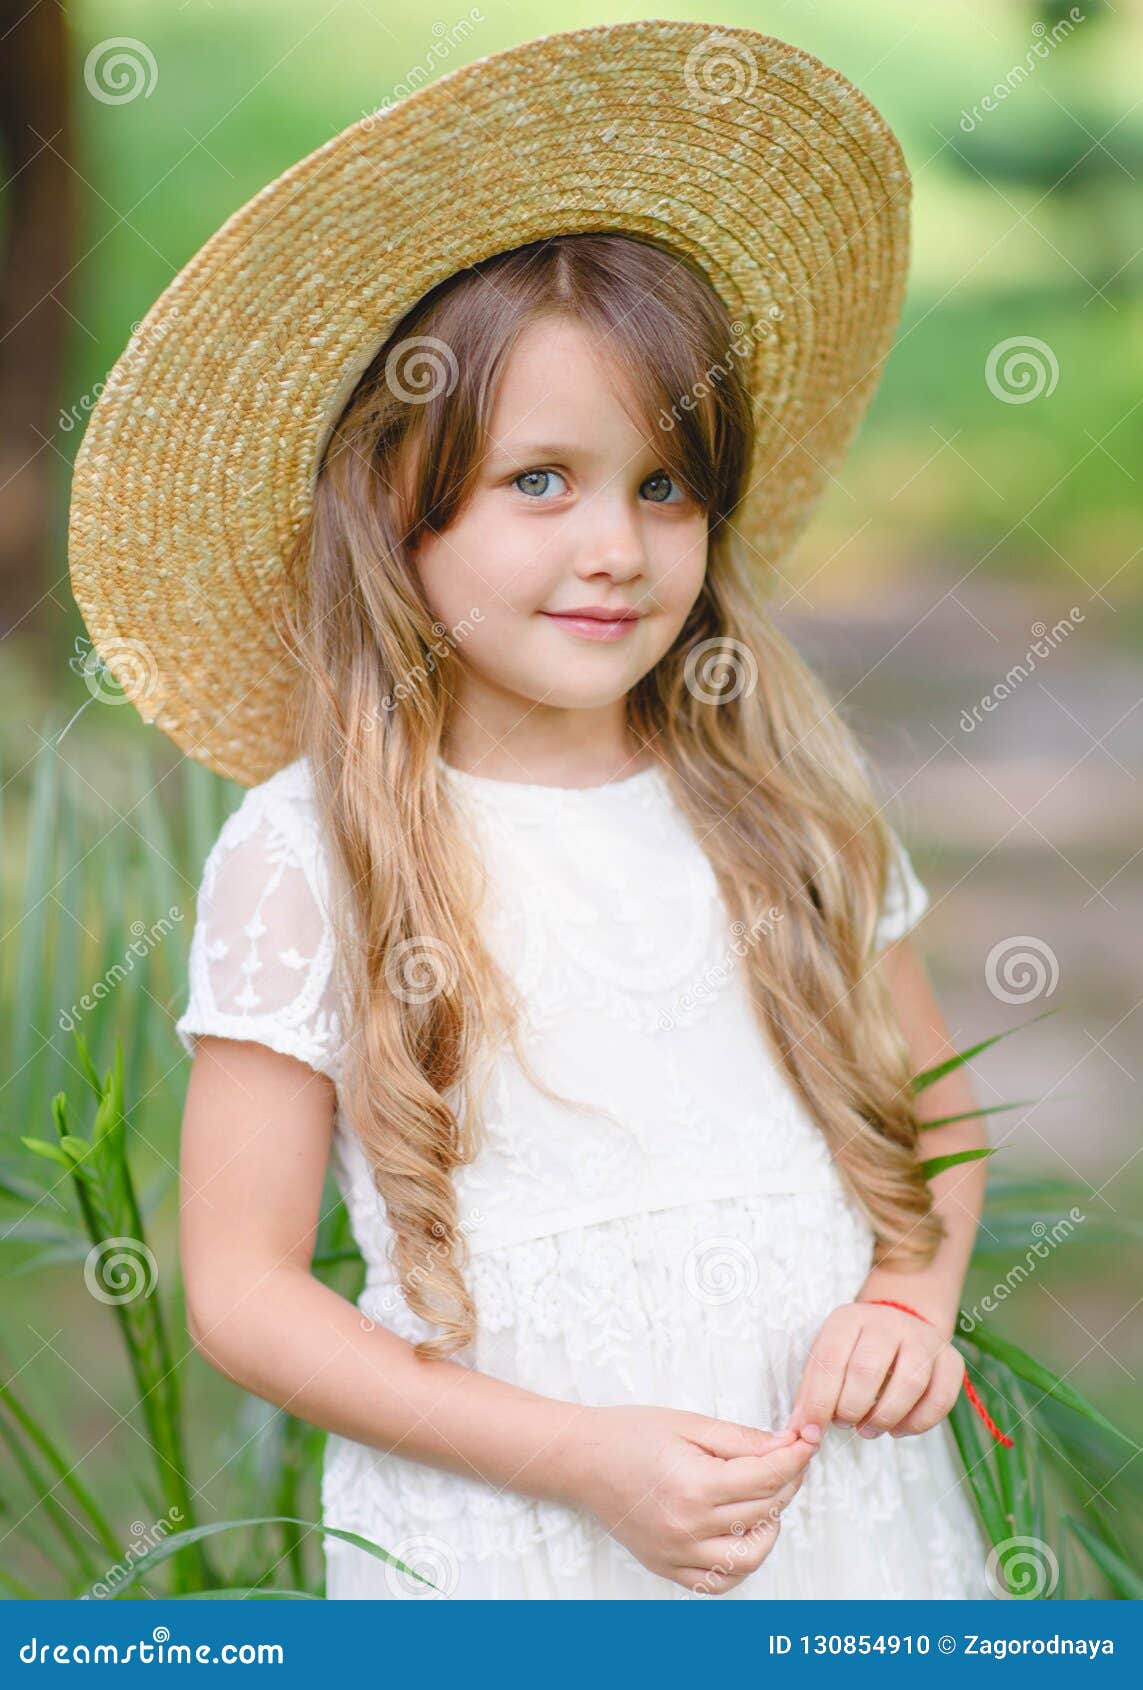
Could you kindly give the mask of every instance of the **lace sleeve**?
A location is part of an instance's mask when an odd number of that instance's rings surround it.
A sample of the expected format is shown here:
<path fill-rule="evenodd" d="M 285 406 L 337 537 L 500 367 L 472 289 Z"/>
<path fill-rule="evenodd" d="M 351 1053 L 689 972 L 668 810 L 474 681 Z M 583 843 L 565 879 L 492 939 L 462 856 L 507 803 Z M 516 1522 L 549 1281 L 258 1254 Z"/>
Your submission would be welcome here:
<path fill-rule="evenodd" d="M 333 938 L 322 898 L 317 845 L 309 818 L 296 808 L 266 803 L 264 794 L 253 788 L 237 811 L 227 819 L 207 859 L 199 891 L 189 959 L 189 1000 L 175 1030 L 184 1048 L 193 1055 L 195 1038 L 203 1033 L 258 1042 L 295 1057 L 338 1082 L 341 1037 L 333 984 Z"/>
<path fill-rule="evenodd" d="M 895 832 L 890 831 L 898 860 L 891 857 L 887 885 L 881 913 L 875 932 L 874 951 L 877 952 L 906 934 L 918 923 L 930 904 L 930 895 L 915 873 L 908 853 Z"/>

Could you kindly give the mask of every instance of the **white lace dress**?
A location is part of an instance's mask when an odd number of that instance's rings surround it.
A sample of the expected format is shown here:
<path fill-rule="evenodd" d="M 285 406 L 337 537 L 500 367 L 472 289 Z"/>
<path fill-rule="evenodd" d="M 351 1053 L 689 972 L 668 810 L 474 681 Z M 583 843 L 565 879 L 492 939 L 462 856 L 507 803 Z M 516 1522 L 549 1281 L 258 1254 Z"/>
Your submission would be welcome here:
<path fill-rule="evenodd" d="M 490 872 L 481 931 L 521 988 L 527 1055 L 555 1092 L 604 1107 L 610 1119 L 549 1101 L 528 1082 L 509 1052 L 500 1056 L 485 1102 L 486 1144 L 455 1177 L 479 1322 L 476 1343 L 454 1359 L 565 1402 L 670 1406 L 771 1429 L 789 1414 L 807 1347 L 831 1309 L 856 1297 L 871 1265 L 872 1234 L 838 1176 L 823 1138 L 771 1058 L 750 1011 L 738 951 L 713 872 L 658 768 L 587 790 L 513 784 L 442 765 Z M 301 758 L 249 792 L 225 824 L 205 866 L 191 951 L 189 1004 L 176 1029 L 189 1052 L 200 1033 L 260 1041 L 339 1080 L 340 1022 L 331 989 L 332 938 L 323 913 L 328 882 L 307 761 Z M 461 1598 L 689 1598 L 685 1588 L 648 1571 L 589 1515 L 330 1434 L 322 1474 L 323 1522 L 365 1535 L 417 1569 L 446 1595 Z M 947 1422 L 918 1437 L 863 1439 L 853 1429 L 829 1426 L 768 1561 L 724 1598 L 986 1598 L 985 1553 Z M 412 1342 L 435 1331 L 406 1305 L 387 1254 L 391 1231 L 358 1142 L 338 1115 L 332 1162 L 368 1272 L 360 1309 Z M 326 1537 L 327 1596 L 337 1598 L 432 1598 L 436 1591 L 355 1547 Z M 879 926 L 879 944 L 908 931 L 929 902 L 899 841 L 900 859 Z"/>

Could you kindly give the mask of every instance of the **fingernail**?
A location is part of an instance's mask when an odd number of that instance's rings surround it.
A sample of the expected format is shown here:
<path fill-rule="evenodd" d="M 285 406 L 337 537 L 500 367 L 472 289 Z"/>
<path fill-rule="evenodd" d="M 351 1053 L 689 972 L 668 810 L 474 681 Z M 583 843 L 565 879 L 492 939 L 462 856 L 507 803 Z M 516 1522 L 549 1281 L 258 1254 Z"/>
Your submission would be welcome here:
<path fill-rule="evenodd" d="M 818 1443 L 822 1435 L 822 1429 L 815 1423 L 808 1423 L 801 1428 L 801 1435 L 804 1440 L 814 1443 Z"/>

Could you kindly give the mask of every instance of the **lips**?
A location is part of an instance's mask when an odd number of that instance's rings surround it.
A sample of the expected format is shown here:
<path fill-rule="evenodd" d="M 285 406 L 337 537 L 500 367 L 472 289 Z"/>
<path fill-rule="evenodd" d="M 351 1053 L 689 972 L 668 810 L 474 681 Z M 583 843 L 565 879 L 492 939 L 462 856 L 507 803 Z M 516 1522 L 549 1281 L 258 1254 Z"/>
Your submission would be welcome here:
<path fill-rule="evenodd" d="M 640 613 L 628 610 L 609 611 L 593 607 L 574 609 L 563 612 L 544 612 L 543 614 L 555 617 L 580 620 L 615 621 L 633 621 L 639 619 Z"/>
<path fill-rule="evenodd" d="M 582 611 L 558 613 L 542 612 L 545 616 L 575 636 L 595 641 L 614 641 L 622 639 L 642 619 L 638 612 L 605 612 L 596 607 Z"/>

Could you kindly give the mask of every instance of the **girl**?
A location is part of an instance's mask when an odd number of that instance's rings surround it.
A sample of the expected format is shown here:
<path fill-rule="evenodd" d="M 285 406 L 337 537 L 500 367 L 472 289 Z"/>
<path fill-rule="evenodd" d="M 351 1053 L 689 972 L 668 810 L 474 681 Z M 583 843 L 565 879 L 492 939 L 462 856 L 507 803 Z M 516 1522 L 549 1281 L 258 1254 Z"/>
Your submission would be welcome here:
<path fill-rule="evenodd" d="M 765 612 L 756 579 L 760 446 L 795 401 L 759 385 L 765 357 L 734 353 L 743 329 L 705 268 L 616 213 L 609 228 L 565 229 L 552 229 L 452 269 L 418 296 L 337 396 L 306 511 L 268 588 L 255 569 L 243 583 L 290 660 L 293 756 L 254 781 L 212 848 L 201 883 L 181 1039 L 193 1058 L 183 1131 L 182 1245 L 190 1337 L 231 1380 L 327 1430 L 322 1521 L 380 1544 L 402 1567 L 325 1536 L 329 1597 L 985 1597 L 985 1556 L 945 1424 L 964 1374 L 950 1340 L 983 1192 L 979 1161 L 922 1178 L 918 1121 L 975 1107 L 959 1073 L 914 1099 L 908 1079 L 953 1048 L 909 934 L 930 901 L 879 804 L 860 746 L 833 702 Z M 355 1307 L 309 1271 L 329 1154 L 368 1273 Z M 804 436 L 766 490 L 777 536 L 809 508 Z M 666 28 L 690 64 L 706 26 L 647 24 L 562 37 L 624 54 Z M 822 415 L 863 401 L 852 370 L 823 378 Z M 973 1122 L 927 1131 L 925 1154 L 980 1147 Z M 246 741 L 246 775 L 283 727 L 266 716 Z M 733 31 L 771 67 L 779 42 Z M 820 91 L 838 80 L 803 54 Z"/>

